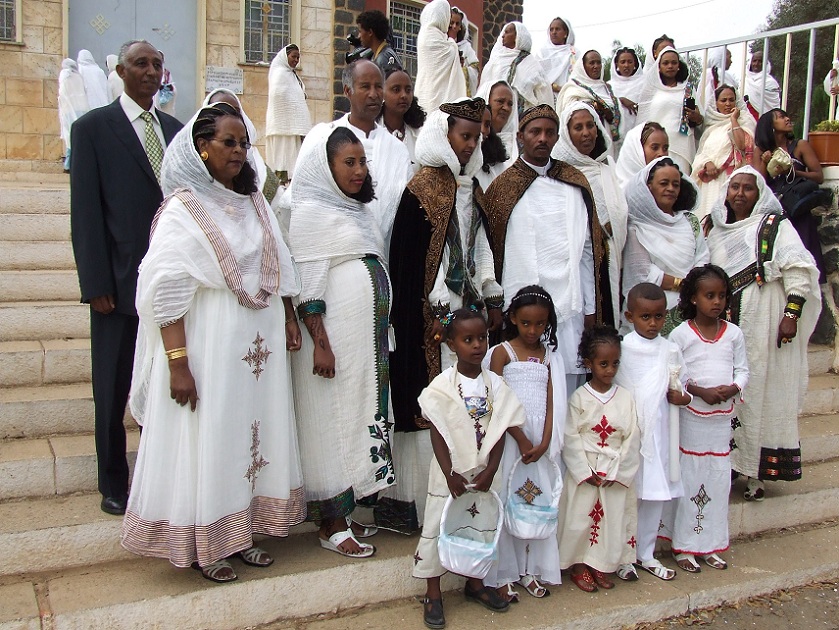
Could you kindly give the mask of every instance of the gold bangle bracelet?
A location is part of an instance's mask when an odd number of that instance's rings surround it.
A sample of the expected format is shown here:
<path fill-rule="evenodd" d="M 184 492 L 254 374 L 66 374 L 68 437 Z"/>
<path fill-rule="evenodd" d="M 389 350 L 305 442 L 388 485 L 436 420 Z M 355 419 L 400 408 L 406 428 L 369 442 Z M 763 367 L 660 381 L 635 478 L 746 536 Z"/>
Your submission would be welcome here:
<path fill-rule="evenodd" d="M 167 350 L 165 353 L 169 361 L 188 356 L 187 355 L 186 347 L 176 348 L 171 350 Z"/>

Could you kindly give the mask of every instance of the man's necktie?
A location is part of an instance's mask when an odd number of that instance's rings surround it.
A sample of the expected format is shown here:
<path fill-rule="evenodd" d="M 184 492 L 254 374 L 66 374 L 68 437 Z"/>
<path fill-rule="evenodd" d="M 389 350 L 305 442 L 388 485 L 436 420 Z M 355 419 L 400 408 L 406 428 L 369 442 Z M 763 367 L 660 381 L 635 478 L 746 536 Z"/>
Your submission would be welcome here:
<path fill-rule="evenodd" d="M 161 169 L 164 151 L 158 136 L 154 129 L 153 118 L 150 112 L 145 111 L 139 116 L 145 123 L 145 150 L 154 173 L 160 183 Z"/>

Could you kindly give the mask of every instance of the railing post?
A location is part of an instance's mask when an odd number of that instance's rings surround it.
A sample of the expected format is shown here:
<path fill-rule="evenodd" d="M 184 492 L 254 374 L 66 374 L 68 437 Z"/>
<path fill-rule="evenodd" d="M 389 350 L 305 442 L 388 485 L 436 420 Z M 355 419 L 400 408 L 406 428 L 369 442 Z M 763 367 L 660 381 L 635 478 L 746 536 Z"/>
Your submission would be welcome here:
<path fill-rule="evenodd" d="M 745 93 L 746 81 L 746 71 L 748 63 L 748 42 L 744 40 L 743 45 L 742 56 L 742 60 L 739 79 L 740 81 L 740 97 L 742 100 Z"/>
<path fill-rule="evenodd" d="M 805 97 L 804 116 L 802 138 L 806 140 L 809 134 L 810 116 L 810 110 L 812 98 L 812 93 L 814 69 L 815 46 L 816 38 L 816 29 L 810 29 L 810 35 L 807 78 Z"/>
<path fill-rule="evenodd" d="M 791 53 L 792 33 L 787 33 L 786 38 L 785 60 L 782 93 L 782 109 L 787 110 L 788 96 L 789 80 L 791 60 Z"/>
<path fill-rule="evenodd" d="M 696 89 L 699 95 L 703 110 L 708 105 L 705 102 L 705 95 L 706 91 L 705 88 L 708 58 L 708 48 L 704 48 L 702 70 L 700 76 L 700 85 L 696 87 Z"/>
<path fill-rule="evenodd" d="M 832 62 L 838 58 L 839 58 L 839 24 L 837 24 L 835 28 L 834 41 L 834 52 Z M 835 120 L 836 110 L 836 95 L 832 94 L 830 95 L 829 116 L 829 120 Z"/>
<path fill-rule="evenodd" d="M 766 80 L 768 72 L 769 46 L 769 38 L 765 36 L 763 47 L 763 56 L 761 76 L 761 110 L 762 108 L 761 114 L 765 113 L 766 107 L 765 93 L 766 87 Z"/>

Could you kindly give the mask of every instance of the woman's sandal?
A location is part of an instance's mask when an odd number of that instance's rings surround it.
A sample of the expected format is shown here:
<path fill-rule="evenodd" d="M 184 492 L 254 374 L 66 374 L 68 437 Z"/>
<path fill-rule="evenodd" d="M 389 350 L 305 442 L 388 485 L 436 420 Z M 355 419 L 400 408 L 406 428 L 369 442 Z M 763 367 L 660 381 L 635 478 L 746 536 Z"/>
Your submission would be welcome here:
<path fill-rule="evenodd" d="M 725 570 L 728 568 L 728 564 L 720 557 L 715 553 L 699 556 L 709 567 L 720 570 Z"/>
<path fill-rule="evenodd" d="M 484 586 L 480 589 L 476 591 L 472 591 L 467 583 L 464 587 L 464 595 L 466 599 L 474 601 L 493 612 L 506 612 L 510 608 L 510 603 L 497 593 L 494 589 Z"/>
<path fill-rule="evenodd" d="M 506 586 L 502 586 L 496 589 L 500 596 L 506 599 L 510 603 L 519 603 L 519 593 L 514 589 L 512 584 L 508 583 Z"/>
<path fill-rule="evenodd" d="M 205 579 L 218 583 L 227 583 L 237 581 L 238 577 L 230 564 L 227 560 L 220 560 L 203 567 L 193 562 L 192 567 L 200 572 Z"/>
<path fill-rule="evenodd" d="M 676 576 L 676 572 L 672 569 L 663 566 L 660 561 L 656 559 L 653 559 L 645 562 L 636 562 L 635 566 L 643 569 L 658 578 L 665 581 L 673 580 Z"/>
<path fill-rule="evenodd" d="M 618 568 L 616 572 L 617 577 L 624 581 L 637 581 L 639 578 L 634 566 L 630 563 L 625 564 L 621 564 Z"/>
<path fill-rule="evenodd" d="M 765 490 L 763 482 L 759 480 L 751 478 L 748 478 L 747 484 L 747 488 L 743 496 L 746 501 L 754 501 L 759 502 L 764 500 L 765 496 Z"/>
<path fill-rule="evenodd" d="M 701 566 L 696 562 L 695 555 L 683 553 L 674 553 L 673 557 L 680 569 L 690 573 L 701 573 Z"/>
<path fill-rule="evenodd" d="M 579 589 L 585 592 L 590 593 L 597 592 L 598 588 L 590 572 L 585 568 L 581 573 L 570 573 L 570 578 Z"/>
<path fill-rule="evenodd" d="M 375 551 L 375 547 L 369 544 L 360 542 L 355 538 L 350 530 L 344 530 L 332 534 L 327 540 L 318 536 L 321 547 L 339 554 L 346 557 L 359 559 L 368 558 L 374 555 Z M 360 548 L 360 553 L 350 553 L 343 550 L 338 546 L 348 540 L 353 540 Z"/>
<path fill-rule="evenodd" d="M 550 591 L 539 582 L 535 576 L 531 575 L 524 575 L 517 583 L 525 588 L 530 595 L 536 598 L 543 598 L 551 595 Z"/>
<path fill-rule="evenodd" d="M 607 590 L 614 588 L 615 584 L 608 578 L 606 574 L 600 571 L 590 567 L 590 572 L 594 580 L 598 587 Z"/>
<path fill-rule="evenodd" d="M 274 559 L 266 551 L 256 546 L 252 546 L 251 548 L 238 552 L 238 555 L 243 562 L 248 565 L 262 568 L 267 567 L 274 563 Z"/>
<path fill-rule="evenodd" d="M 426 597 L 422 599 L 423 607 L 423 621 L 426 627 L 435 630 L 442 630 L 446 625 L 442 602 L 442 598 L 431 599 Z"/>
<path fill-rule="evenodd" d="M 380 529 L 374 525 L 365 525 L 354 520 L 350 516 L 346 516 L 346 520 L 348 528 L 351 529 L 353 536 L 356 538 L 362 539 L 371 537 L 377 534 Z M 356 525 L 358 531 L 352 527 Z"/>

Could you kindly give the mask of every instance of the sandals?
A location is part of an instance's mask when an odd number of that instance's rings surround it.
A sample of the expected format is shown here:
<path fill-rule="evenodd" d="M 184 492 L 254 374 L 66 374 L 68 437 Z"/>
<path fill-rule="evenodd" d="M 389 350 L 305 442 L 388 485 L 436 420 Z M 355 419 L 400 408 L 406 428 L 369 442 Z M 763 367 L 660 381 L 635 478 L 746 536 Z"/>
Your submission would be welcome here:
<path fill-rule="evenodd" d="M 494 589 L 484 586 L 480 589 L 476 591 L 472 591 L 467 583 L 464 588 L 464 595 L 467 600 L 471 600 L 483 606 L 493 612 L 507 612 L 511 604 L 498 594 Z"/>
<path fill-rule="evenodd" d="M 539 582 L 535 576 L 527 574 L 519 579 L 518 584 L 522 585 L 530 595 L 536 598 L 543 598 L 551 595 L 550 591 Z"/>
<path fill-rule="evenodd" d="M 423 608 L 423 621 L 426 627 L 435 630 L 441 630 L 445 627 L 446 623 L 443 610 L 442 599 L 440 598 L 434 599 L 422 598 Z"/>
<path fill-rule="evenodd" d="M 594 581 L 600 589 L 601 588 L 607 590 L 614 588 L 615 584 L 608 578 L 606 574 L 591 567 L 589 569 Z"/>
<path fill-rule="evenodd" d="M 354 520 L 349 515 L 346 518 L 347 525 L 355 538 L 362 539 L 372 537 L 378 533 L 379 529 L 376 525 L 365 525 Z M 360 533 L 352 529 L 354 525 L 360 528 Z"/>
<path fill-rule="evenodd" d="M 672 569 L 670 569 L 662 565 L 660 561 L 656 559 L 642 562 L 636 562 L 635 566 L 643 569 L 660 579 L 666 581 L 673 580 L 676 576 L 676 572 Z"/>
<path fill-rule="evenodd" d="M 251 566 L 263 568 L 273 564 L 274 560 L 266 551 L 256 546 L 252 546 L 251 548 L 241 551 L 237 554 L 244 563 Z"/>
<path fill-rule="evenodd" d="M 587 566 L 579 573 L 570 572 L 570 578 L 579 589 L 585 592 L 590 593 L 597 592 L 598 588 Z"/>
<path fill-rule="evenodd" d="M 674 553 L 673 557 L 680 569 L 681 569 L 689 573 L 701 573 L 701 568 L 697 562 L 693 554 L 681 553 Z"/>
<path fill-rule="evenodd" d="M 519 603 L 519 593 L 514 589 L 512 584 L 508 583 L 506 586 L 502 586 L 497 589 L 497 591 L 501 597 L 506 599 L 510 603 Z"/>
<path fill-rule="evenodd" d="M 616 574 L 618 578 L 624 581 L 637 581 L 639 578 L 634 566 L 630 563 L 625 564 L 621 564 L 617 569 Z"/>
<path fill-rule="evenodd" d="M 200 572 L 205 579 L 218 583 L 229 583 L 237 580 L 238 578 L 231 565 L 227 560 L 220 560 L 203 567 L 199 566 L 198 563 L 193 563 L 192 567 Z"/>
<path fill-rule="evenodd" d="M 764 483 L 760 480 L 752 478 L 748 478 L 747 484 L 747 488 L 743 496 L 746 501 L 753 501 L 760 502 L 764 500 L 765 496 L 765 490 Z"/>
<path fill-rule="evenodd" d="M 318 536 L 321 547 L 339 554 L 346 557 L 359 559 L 368 558 L 374 555 L 376 549 L 373 545 L 359 542 L 354 536 L 350 530 L 344 530 L 332 534 L 327 540 Z M 358 553 L 350 553 L 341 549 L 339 545 L 350 539 L 358 545 L 361 551 Z"/>
<path fill-rule="evenodd" d="M 728 564 L 720 557 L 716 553 L 712 553 L 704 556 L 699 556 L 709 567 L 720 570 L 725 570 L 728 568 Z"/>

